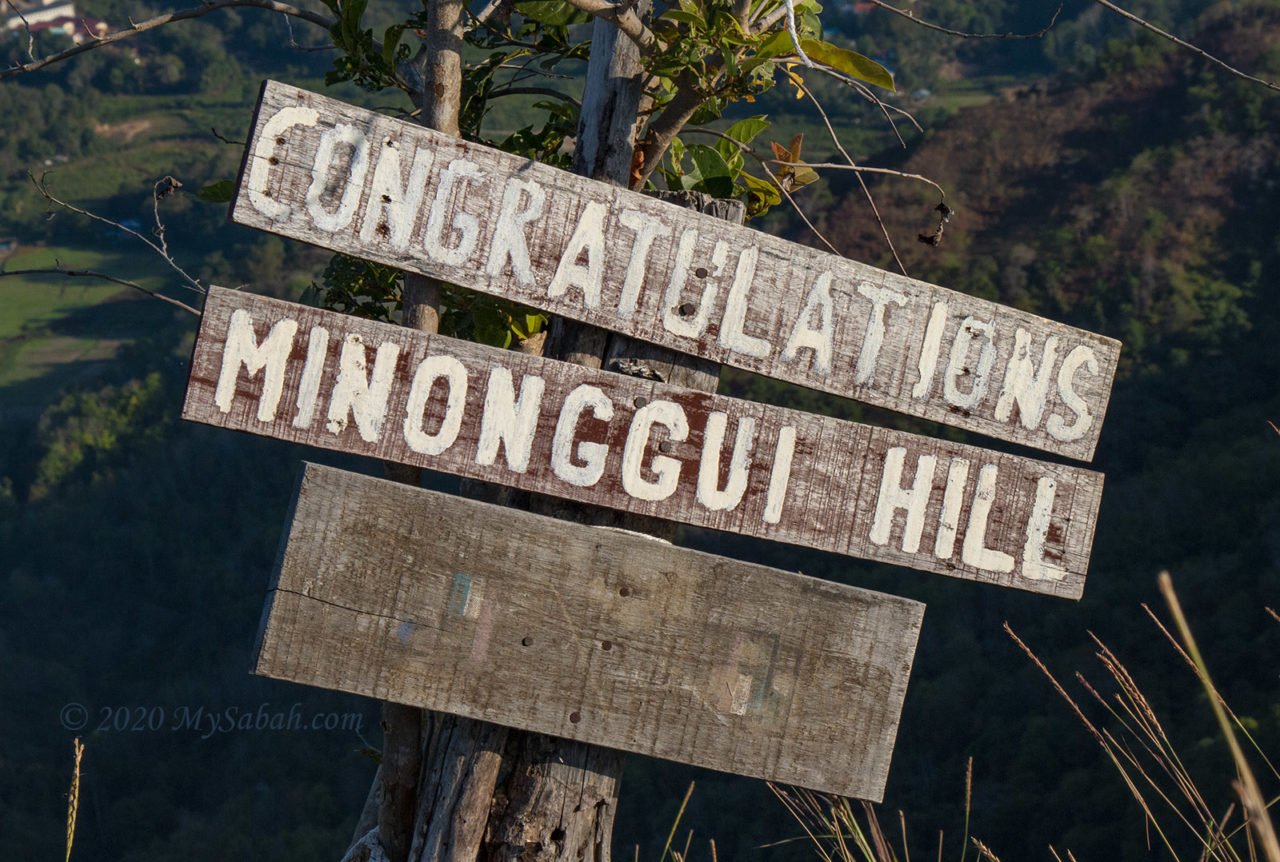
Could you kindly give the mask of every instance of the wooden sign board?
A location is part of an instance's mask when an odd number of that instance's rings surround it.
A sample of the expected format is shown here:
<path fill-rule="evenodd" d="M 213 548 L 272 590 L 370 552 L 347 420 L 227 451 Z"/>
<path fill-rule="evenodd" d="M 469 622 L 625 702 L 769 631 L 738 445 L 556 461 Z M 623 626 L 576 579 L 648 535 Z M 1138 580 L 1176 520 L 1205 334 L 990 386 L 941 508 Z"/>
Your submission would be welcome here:
<path fill-rule="evenodd" d="M 264 619 L 256 668 L 257 674 L 412 705 L 599 745 L 875 801 L 882 796 L 924 608 L 920 603 L 689 550 L 638 534 L 577 524 L 318 466 L 306 465 Z"/>
<path fill-rule="evenodd" d="M 274 82 L 266 82 L 230 218 L 239 223 L 501 296 L 676 350 L 791 382 L 1071 457 L 1092 459 L 1119 355 L 1119 342 L 1006 307 L 881 270 Z"/>
<path fill-rule="evenodd" d="M 436 470 L 591 504 L 969 579 L 1071 598 L 1082 594 L 1103 479 L 1091 471 L 624 376 L 215 287 L 208 296 L 194 352 L 183 417 L 205 423 Z"/>

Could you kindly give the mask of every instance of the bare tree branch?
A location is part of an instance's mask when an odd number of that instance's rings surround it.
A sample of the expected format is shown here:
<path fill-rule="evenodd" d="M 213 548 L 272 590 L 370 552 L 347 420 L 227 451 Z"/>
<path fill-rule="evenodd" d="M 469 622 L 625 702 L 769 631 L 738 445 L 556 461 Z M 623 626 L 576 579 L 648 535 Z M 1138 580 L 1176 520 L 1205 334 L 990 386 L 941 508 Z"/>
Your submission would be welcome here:
<path fill-rule="evenodd" d="M 957 37 L 969 39 L 1027 39 L 1040 38 L 1054 26 L 1063 7 L 1060 3 L 1046 26 L 1034 33 L 1024 34 L 1007 33 L 1003 34 L 984 34 L 963 32 L 936 25 L 916 17 L 913 11 L 900 9 L 882 0 L 869 0 L 875 5 L 909 20 L 923 27 Z"/>
<path fill-rule="evenodd" d="M 581 104 L 578 100 L 567 94 L 551 88 L 530 86 L 526 87 L 517 86 L 496 88 L 488 94 L 489 99 L 515 95 L 541 95 L 559 99 L 580 108 Z"/>
<path fill-rule="evenodd" d="M 44 275 L 60 275 L 68 277 L 83 277 L 100 279 L 125 286 L 139 291 L 151 297 L 173 305 L 200 317 L 200 311 L 176 299 L 167 296 L 140 285 L 136 282 L 91 270 L 83 270 L 67 269 L 58 265 L 52 268 L 41 268 L 18 270 L 10 270 L 0 269 L 0 278 L 11 276 Z"/>
<path fill-rule="evenodd" d="M 1280 85 L 1247 74 L 1198 47 L 1187 42 L 1106 0 L 1094 0 L 1100 5 L 1120 15 L 1130 21 L 1188 50 L 1221 67 L 1230 73 L 1248 81 L 1259 84 L 1274 91 L 1280 91 Z"/>
<path fill-rule="evenodd" d="M 821 242 L 833 253 L 839 256 L 844 256 L 811 221 L 803 210 L 790 194 L 787 188 L 768 166 L 768 161 L 778 162 L 775 158 L 766 160 L 751 147 L 717 130 L 702 128 L 687 128 L 685 132 L 709 135 L 729 142 L 738 148 L 743 153 L 752 157 L 766 173 L 779 192 L 787 201 L 804 222 L 814 236 Z"/>
<path fill-rule="evenodd" d="M 858 173 L 878 173 L 922 182 L 938 190 L 940 194 L 946 195 L 940 186 L 932 180 L 922 175 L 904 172 L 892 169 L 835 163 L 791 162 L 774 159 L 770 159 L 775 163 L 782 166 L 799 167 L 808 167 L 814 169 L 820 169 L 852 171 Z"/>
<path fill-rule="evenodd" d="M 883 236 L 890 250 L 899 269 L 903 275 L 909 275 L 898 253 L 879 211 L 873 196 L 870 191 L 861 172 L 857 172 L 856 176 L 863 193 L 881 230 Z M 828 116 L 820 102 L 808 87 L 802 84 L 801 89 L 814 105 L 822 118 L 832 141 L 839 152 L 845 159 L 850 167 L 858 168 L 857 163 L 845 149 Z"/>
<path fill-rule="evenodd" d="M 624 3 L 616 5 L 608 0 L 567 0 L 569 4 L 596 17 L 613 23 L 623 33 L 631 39 L 645 56 L 652 55 L 665 47 L 639 17 L 630 4 Z"/>
<path fill-rule="evenodd" d="M 10 67 L 0 73 L 0 80 L 30 72 L 96 48 L 122 40 L 172 22 L 201 17 L 215 10 L 233 7 L 254 7 L 278 12 L 307 21 L 327 29 L 333 25 L 334 19 L 275 0 L 209 0 L 200 6 L 161 15 L 136 24 L 130 19 L 130 27 L 81 44 L 41 59 Z"/>
<path fill-rule="evenodd" d="M 36 59 L 34 52 L 34 35 L 26 18 L 21 9 L 18 8 L 12 0 L 6 0 L 7 5 L 18 15 L 22 23 L 27 36 L 27 54 L 33 63 Z"/>
<path fill-rule="evenodd" d="M 159 219 L 158 202 L 161 197 L 163 180 L 157 183 L 155 194 L 157 207 L 156 217 L 161 243 L 160 245 L 138 232 L 116 221 L 60 200 L 49 191 L 43 181 L 43 175 L 39 180 L 28 171 L 29 177 L 39 194 L 52 203 L 67 210 L 115 228 L 131 235 L 143 242 L 166 261 L 187 283 L 185 287 L 203 295 L 208 291 L 200 281 L 187 273 L 168 253 L 163 234 L 163 226 Z M 164 192 L 165 196 L 174 189 L 171 185 L 168 191 Z"/>

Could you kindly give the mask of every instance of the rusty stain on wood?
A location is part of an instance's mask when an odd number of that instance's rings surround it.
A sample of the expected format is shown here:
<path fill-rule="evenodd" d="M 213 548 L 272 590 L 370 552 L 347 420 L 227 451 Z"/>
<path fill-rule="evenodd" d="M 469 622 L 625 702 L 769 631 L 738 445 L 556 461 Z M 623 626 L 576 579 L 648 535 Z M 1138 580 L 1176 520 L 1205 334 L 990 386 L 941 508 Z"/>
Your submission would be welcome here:
<path fill-rule="evenodd" d="M 1116 341 L 997 304 L 881 270 L 275 82 L 265 84 L 231 216 L 234 221 L 360 257 L 499 295 L 652 343 L 802 385 L 1074 458 L 1092 459 L 1121 349 Z"/>
<path fill-rule="evenodd" d="M 208 297 L 193 357 L 183 417 L 213 425 L 398 462 L 610 508 L 984 582 L 1074 599 L 1082 594 L 1104 477 L 1088 470 L 701 392 L 493 348 L 215 287 Z"/>
<path fill-rule="evenodd" d="M 924 607 L 915 602 L 677 547 L 641 535 L 582 525 L 309 464 L 300 482 L 260 634 L 257 674 L 428 708 L 600 745 L 871 800 L 882 795 Z"/>

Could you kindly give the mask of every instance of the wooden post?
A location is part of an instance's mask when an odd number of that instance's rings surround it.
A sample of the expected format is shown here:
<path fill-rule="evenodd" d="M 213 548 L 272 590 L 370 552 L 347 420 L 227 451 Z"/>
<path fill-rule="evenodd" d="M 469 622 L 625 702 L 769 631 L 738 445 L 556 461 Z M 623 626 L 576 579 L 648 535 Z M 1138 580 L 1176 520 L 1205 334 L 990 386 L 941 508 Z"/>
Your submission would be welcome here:
<path fill-rule="evenodd" d="M 594 862 L 608 862 L 623 756 L 619 752 L 448 715 L 429 713 L 424 739 L 415 734 L 419 710 L 387 703 L 380 832 L 390 862 L 521 858 L 521 862 L 566 858 Z M 628 177 L 643 71 L 635 45 L 609 24 L 597 18 L 577 148 L 577 172 L 625 185 Z M 456 135 L 460 70 L 456 52 L 460 0 L 426 0 L 430 27 L 418 67 L 426 126 Z M 559 356 L 599 368 L 608 346 L 604 331 L 578 325 L 571 332 L 560 331 Z M 438 315 L 417 309 L 438 306 L 439 291 L 406 276 L 405 324 L 431 332 L 438 324 Z M 671 354 L 668 364 L 693 368 L 676 382 L 714 392 L 719 367 L 696 359 L 682 364 Z M 405 854 L 405 817 L 410 795 L 405 784 L 414 766 L 420 763 L 421 773 L 409 852 Z M 646 350 L 631 350 L 656 364 L 663 361 Z M 612 356 L 625 361 L 628 351 L 620 347 Z M 414 746 L 425 743 L 421 758 L 413 757 Z M 505 782 L 497 788 L 500 766 Z"/>

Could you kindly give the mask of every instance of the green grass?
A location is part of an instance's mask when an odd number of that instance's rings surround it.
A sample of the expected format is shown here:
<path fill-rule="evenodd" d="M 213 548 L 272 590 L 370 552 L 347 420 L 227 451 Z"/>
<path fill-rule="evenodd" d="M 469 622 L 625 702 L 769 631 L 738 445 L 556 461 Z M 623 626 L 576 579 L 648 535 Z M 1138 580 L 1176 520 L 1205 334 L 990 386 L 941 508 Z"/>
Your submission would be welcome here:
<path fill-rule="evenodd" d="M 132 301 L 143 296 L 122 286 L 95 280 L 52 275 L 0 277 L 0 401 L 6 408 L 23 407 L 37 408 L 51 401 L 63 387 L 98 372 L 117 355 L 120 346 L 146 334 L 163 318 L 172 317 L 168 307 L 154 300 Z M 4 262 L 7 271 L 53 267 L 58 262 L 65 268 L 89 269 L 135 280 L 153 290 L 174 282 L 162 261 L 137 253 L 127 247 L 106 249 L 51 247 L 23 251 Z"/>

